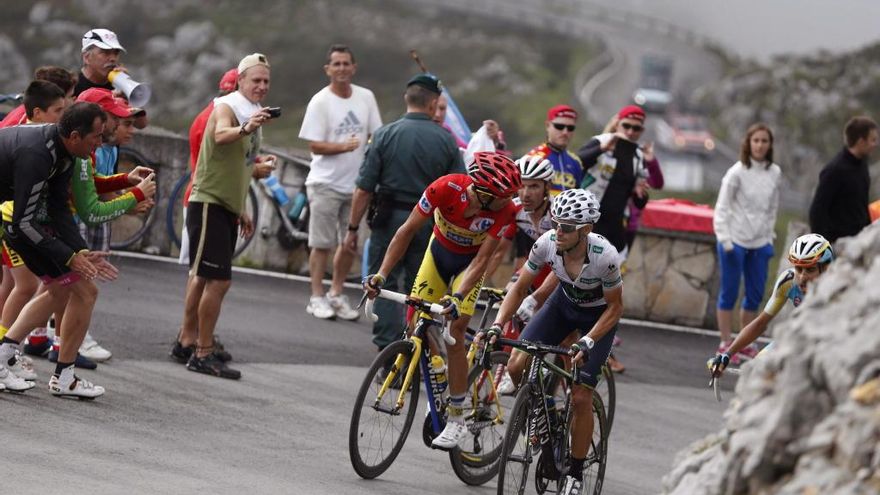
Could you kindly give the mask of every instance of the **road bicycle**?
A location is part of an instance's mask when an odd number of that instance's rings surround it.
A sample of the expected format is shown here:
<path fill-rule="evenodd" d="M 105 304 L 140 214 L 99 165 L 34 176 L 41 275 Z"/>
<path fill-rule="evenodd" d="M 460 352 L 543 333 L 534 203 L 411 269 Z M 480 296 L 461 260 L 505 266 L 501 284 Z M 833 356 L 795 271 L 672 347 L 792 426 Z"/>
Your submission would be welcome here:
<path fill-rule="evenodd" d="M 606 363 L 602 368 L 602 378 L 595 389 L 602 397 L 606 410 L 606 421 L 609 432 L 612 428 L 616 406 L 616 387 L 614 374 Z M 485 317 L 491 309 L 502 302 L 506 294 L 504 289 L 483 287 L 480 293 L 485 296 L 485 308 L 484 317 L 479 328 L 486 328 L 485 324 L 488 320 Z M 501 336 L 508 339 L 517 340 L 527 324 L 515 315 L 504 327 Z M 555 356 L 556 365 L 568 367 L 567 356 Z M 559 380 L 553 375 L 552 379 L 551 388 L 560 387 L 565 387 L 565 382 Z M 496 378 L 500 384 L 503 373 Z M 506 365 L 500 370 L 506 373 Z M 510 352 L 510 348 L 505 348 L 505 352 Z"/>
<path fill-rule="evenodd" d="M 304 189 L 299 192 L 290 203 L 298 206 L 295 216 L 291 219 L 291 212 L 287 209 L 288 203 L 280 203 L 274 195 L 266 191 L 264 187 L 256 180 L 252 180 L 249 186 L 245 209 L 262 238 L 267 239 L 273 236 L 270 226 L 270 219 L 262 219 L 259 199 L 263 195 L 268 196 L 276 217 L 280 219 L 279 227 L 274 233 L 282 247 L 287 250 L 291 250 L 306 244 L 308 237 L 309 205 Z M 165 216 L 166 229 L 171 242 L 179 249 L 181 245 L 181 235 L 183 223 L 183 197 L 190 180 L 191 172 L 187 171 L 175 184 L 168 199 Z M 245 238 L 238 238 L 232 258 L 238 257 L 250 244 L 255 236 Z"/>
<path fill-rule="evenodd" d="M 445 345 L 454 343 L 442 318 L 437 317 L 444 307 L 383 289 L 378 297 L 409 305 L 418 311 L 418 318 L 411 335 L 388 346 L 378 354 L 367 372 L 356 397 L 349 430 L 349 452 L 352 465 L 358 475 L 367 479 L 377 478 L 388 469 L 400 453 L 414 422 L 421 388 L 425 391 L 428 407 L 422 430 L 422 440 L 428 447 L 445 426 L 447 392 L 438 387 L 429 370 L 432 353 L 445 354 Z M 487 482 L 497 475 L 507 415 L 511 401 L 496 393 L 493 369 L 506 363 L 507 354 L 500 352 L 490 353 L 485 369 L 476 362 L 478 347 L 472 344 L 467 353 L 469 368 L 467 394 L 463 409 L 463 415 L 469 434 L 456 448 L 448 452 L 454 473 L 468 485 L 479 485 Z M 366 312 L 372 317 L 372 301 L 367 301 Z"/>
<path fill-rule="evenodd" d="M 573 363 L 571 373 L 557 365 L 553 359 L 547 359 L 549 355 L 568 355 L 571 349 L 521 340 L 502 338 L 497 339 L 495 345 L 508 345 L 531 355 L 526 382 L 518 391 L 505 436 L 497 489 L 498 494 L 524 494 L 528 481 L 529 473 L 533 473 L 535 488 L 538 494 L 554 489 L 557 494 L 562 488 L 562 483 L 570 468 L 570 437 L 572 414 L 571 389 L 579 381 L 578 366 Z M 582 493 L 596 495 L 601 493 L 607 461 L 608 428 L 603 401 L 600 394 L 594 393 L 592 407 L 594 419 L 593 433 L 587 457 L 583 466 Z M 554 376 L 566 383 L 561 409 L 557 404 L 554 387 L 550 378 Z"/>

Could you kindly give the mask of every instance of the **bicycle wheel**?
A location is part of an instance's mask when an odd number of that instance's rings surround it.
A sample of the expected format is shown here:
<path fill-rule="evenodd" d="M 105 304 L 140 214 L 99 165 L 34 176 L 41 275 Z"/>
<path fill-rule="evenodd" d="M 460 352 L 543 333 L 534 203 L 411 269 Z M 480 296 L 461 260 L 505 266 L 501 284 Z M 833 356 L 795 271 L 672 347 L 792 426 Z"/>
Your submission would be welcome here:
<path fill-rule="evenodd" d="M 533 455 L 530 439 L 528 437 L 528 425 L 531 411 L 532 389 L 533 385 L 527 385 L 521 387 L 516 397 L 504 439 L 501 460 L 499 467 L 497 491 L 498 495 L 511 494 L 521 495 L 525 492 L 529 471 L 531 467 Z"/>
<path fill-rule="evenodd" d="M 606 423 L 607 435 L 609 435 L 613 425 L 614 414 L 616 401 L 616 388 L 614 374 L 606 364 L 602 369 L 602 378 L 596 388 L 596 390 L 601 396 L 605 406 L 606 416 Z"/>
<path fill-rule="evenodd" d="M 111 224 L 111 234 L 110 245 L 111 249 L 125 249 L 140 241 L 150 227 L 155 218 L 157 208 L 153 207 L 147 213 L 128 213 L 114 220 Z M 156 169 L 155 165 L 151 164 L 144 156 L 132 148 L 120 147 L 117 165 L 118 173 L 128 173 L 137 166 L 143 166 Z M 153 199 L 158 205 L 160 197 L 160 191 L 157 171 L 156 183 L 157 187 Z"/>
<path fill-rule="evenodd" d="M 255 228 L 259 223 L 259 210 L 258 197 L 254 186 L 252 183 L 249 187 L 244 210 L 249 216 Z M 235 249 L 233 254 L 233 258 L 238 257 L 241 253 L 247 249 L 256 234 L 254 231 L 254 235 L 244 238 L 238 235 Z"/>
<path fill-rule="evenodd" d="M 470 371 L 468 377 L 468 397 L 466 397 L 464 415 L 470 436 L 449 454 L 453 470 L 460 480 L 469 485 L 483 485 L 497 475 L 506 424 L 506 416 L 509 416 L 514 400 L 512 396 L 502 396 L 496 393 L 497 381 L 501 370 L 505 369 L 510 355 L 502 351 L 495 351 L 490 356 L 492 366 L 488 371 L 476 364 Z"/>
<path fill-rule="evenodd" d="M 358 475 L 367 479 L 376 478 L 389 468 L 403 447 L 413 422 L 418 402 L 420 380 L 419 369 L 415 371 L 410 387 L 408 404 L 405 399 L 407 395 L 399 390 L 400 384 L 412 359 L 418 360 L 419 356 L 415 355 L 412 342 L 404 340 L 392 343 L 377 355 L 362 383 L 355 401 L 349 430 L 349 453 L 352 466 Z M 390 385 L 381 396 L 382 388 L 386 380 Z M 399 399 L 404 400 L 402 407 L 398 408 L 396 404 Z"/>
<path fill-rule="evenodd" d="M 608 432 L 604 405 L 600 395 L 593 393 L 593 408 L 594 424 L 590 450 L 584 463 L 582 482 L 582 494 L 589 495 L 601 495 L 607 459 L 607 448 Z"/>
<path fill-rule="evenodd" d="M 183 195 L 189 182 L 191 174 L 187 171 L 176 183 L 166 203 L 166 228 L 169 238 L 179 250 L 181 246 L 181 234 L 183 226 Z"/>

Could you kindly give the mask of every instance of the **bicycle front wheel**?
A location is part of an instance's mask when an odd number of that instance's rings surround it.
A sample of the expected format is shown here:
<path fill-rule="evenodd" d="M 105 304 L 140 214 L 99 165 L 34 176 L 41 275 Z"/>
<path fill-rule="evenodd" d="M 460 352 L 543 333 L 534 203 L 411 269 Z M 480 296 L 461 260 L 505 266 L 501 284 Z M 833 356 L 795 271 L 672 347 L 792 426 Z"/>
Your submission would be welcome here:
<path fill-rule="evenodd" d="M 510 396 L 502 396 L 497 393 L 498 382 L 506 368 L 509 357 L 508 353 L 501 351 L 491 353 L 491 368 L 485 371 L 478 363 L 470 371 L 468 377 L 468 396 L 466 397 L 463 411 L 469 435 L 458 447 L 449 452 L 453 472 L 467 485 L 482 485 L 494 478 L 498 472 L 507 419 L 513 409 L 514 398 Z"/>
<path fill-rule="evenodd" d="M 602 398 L 606 414 L 606 438 L 610 433 L 613 423 L 616 401 L 616 391 L 614 374 L 607 364 L 602 368 L 602 378 L 596 388 L 596 390 Z"/>
<path fill-rule="evenodd" d="M 406 371 L 414 359 L 418 365 L 419 356 L 414 353 L 414 347 L 411 341 L 405 340 L 392 343 L 377 355 L 362 383 L 355 401 L 349 430 L 349 452 L 352 465 L 358 475 L 367 479 L 376 478 L 389 468 L 401 450 L 409 433 L 416 411 L 420 387 L 420 375 L 417 367 L 407 392 L 400 390 Z"/>
<path fill-rule="evenodd" d="M 155 206 L 145 213 L 128 213 L 112 221 L 110 245 L 111 249 L 122 249 L 129 248 L 142 239 L 155 219 L 157 209 Z M 128 173 L 138 166 L 149 167 L 155 169 L 155 165 L 151 165 L 143 155 L 131 148 L 120 147 L 117 163 L 117 169 L 119 173 Z M 153 199 L 157 205 L 160 199 L 160 191 L 157 171 L 157 176 L 155 180 L 157 186 Z"/>
<path fill-rule="evenodd" d="M 521 495 L 525 492 L 529 471 L 532 465 L 533 451 L 528 434 L 528 426 L 531 412 L 532 384 L 522 386 L 517 394 L 510 417 L 504 440 L 499 468 L 497 491 L 498 495 L 512 494 Z"/>
<path fill-rule="evenodd" d="M 582 482 L 582 493 L 586 495 L 601 495 L 607 460 L 608 429 L 604 404 L 600 395 L 593 393 L 593 416 L 594 424 L 590 450 L 584 463 Z"/>

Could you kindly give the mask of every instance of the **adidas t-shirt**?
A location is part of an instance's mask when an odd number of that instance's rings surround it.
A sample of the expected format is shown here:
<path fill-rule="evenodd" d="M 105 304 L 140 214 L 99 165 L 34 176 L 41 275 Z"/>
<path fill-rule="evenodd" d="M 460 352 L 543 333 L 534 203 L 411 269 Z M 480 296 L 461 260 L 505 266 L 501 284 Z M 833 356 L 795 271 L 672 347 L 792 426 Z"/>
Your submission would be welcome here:
<path fill-rule="evenodd" d="M 359 169 L 364 157 L 368 136 L 374 133 L 382 124 L 377 104 L 373 94 L 370 90 L 353 84 L 350 98 L 341 98 L 326 87 L 313 96 L 308 105 L 299 135 L 303 140 L 339 143 L 345 142 L 354 134 L 360 141 L 360 146 L 354 151 L 331 155 L 312 155 L 311 169 L 306 180 L 306 185 L 325 184 L 336 191 L 347 194 L 353 193 Z"/>

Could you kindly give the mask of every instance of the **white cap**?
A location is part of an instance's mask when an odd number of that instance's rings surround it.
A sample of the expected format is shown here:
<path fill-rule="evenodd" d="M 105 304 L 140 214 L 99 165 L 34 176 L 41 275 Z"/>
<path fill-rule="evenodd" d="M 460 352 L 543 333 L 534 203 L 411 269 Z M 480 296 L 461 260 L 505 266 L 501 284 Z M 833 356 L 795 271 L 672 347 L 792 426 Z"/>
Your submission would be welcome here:
<path fill-rule="evenodd" d="M 85 33 L 82 40 L 82 52 L 85 52 L 90 46 L 97 46 L 98 48 L 110 50 L 117 49 L 125 52 L 126 50 L 121 46 L 115 33 L 107 29 L 100 28 L 96 28 Z"/>
<path fill-rule="evenodd" d="M 238 71 L 238 75 L 241 76 L 246 70 L 250 68 L 258 65 L 262 65 L 268 68 L 270 67 L 268 60 L 266 56 L 260 53 L 254 53 L 244 57 L 240 62 L 237 69 Z"/>

